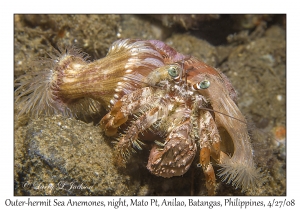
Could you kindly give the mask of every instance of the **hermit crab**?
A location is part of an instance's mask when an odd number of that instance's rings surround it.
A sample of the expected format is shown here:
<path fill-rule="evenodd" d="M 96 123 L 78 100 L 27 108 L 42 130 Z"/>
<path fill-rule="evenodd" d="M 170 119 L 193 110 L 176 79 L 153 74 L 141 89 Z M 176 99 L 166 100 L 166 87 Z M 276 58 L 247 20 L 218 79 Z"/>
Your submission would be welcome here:
<path fill-rule="evenodd" d="M 144 40 L 126 39 L 116 41 L 111 47 L 106 57 L 92 62 L 88 61 L 86 55 L 73 47 L 57 50 L 47 61 L 45 70 L 31 75 L 32 79 L 27 79 L 23 76 L 16 80 L 16 103 L 20 108 L 20 114 L 30 114 L 36 117 L 41 115 L 62 114 L 66 116 L 77 116 L 82 112 L 98 112 L 98 104 L 106 107 L 107 113 L 100 122 L 100 126 L 107 136 L 116 136 L 117 140 L 115 146 L 116 158 L 123 166 L 135 149 L 142 150 L 145 143 L 142 133 L 147 132 L 155 134 L 151 141 L 152 146 L 149 157 L 147 167 L 152 174 L 164 177 L 182 176 L 190 167 L 199 150 L 199 163 L 206 177 L 206 186 L 210 195 L 215 195 L 216 176 L 212 163 L 213 159 L 221 168 L 218 174 L 225 181 L 245 190 L 256 185 L 261 175 L 254 162 L 252 149 L 245 119 L 236 104 L 236 93 L 226 76 L 214 68 L 209 66 L 193 57 L 183 55 L 161 41 L 155 40 Z"/>

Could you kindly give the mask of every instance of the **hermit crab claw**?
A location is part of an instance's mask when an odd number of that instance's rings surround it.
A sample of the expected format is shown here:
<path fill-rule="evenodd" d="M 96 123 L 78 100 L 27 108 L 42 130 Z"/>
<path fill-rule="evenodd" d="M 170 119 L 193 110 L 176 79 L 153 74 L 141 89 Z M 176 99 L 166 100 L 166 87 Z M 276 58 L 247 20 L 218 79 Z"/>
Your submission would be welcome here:
<path fill-rule="evenodd" d="M 214 111 L 215 122 L 219 130 L 226 130 L 232 140 L 233 146 L 233 154 L 227 154 L 221 151 L 219 158 L 219 164 L 221 168 L 218 175 L 225 181 L 228 183 L 232 183 L 236 188 L 241 187 L 243 191 L 256 186 L 261 176 L 260 172 L 255 166 L 253 158 L 253 153 L 248 132 L 245 118 L 237 106 L 234 100 L 236 95 L 231 91 L 234 91 L 228 79 L 216 70 L 211 70 L 208 72 L 203 71 L 201 74 L 198 74 L 190 79 L 190 82 L 194 84 L 200 81 L 209 81 L 209 88 L 201 89 L 198 90 L 202 95 L 208 99 Z M 223 144 L 226 144 L 227 139 L 222 139 Z"/>
<path fill-rule="evenodd" d="M 197 149 L 195 142 L 189 137 L 189 133 L 191 128 L 189 122 L 187 121 L 180 125 L 171 132 L 167 138 L 164 146 L 162 147 L 156 144 L 151 150 L 147 166 L 148 170 L 154 174 L 158 176 L 166 177 L 166 178 L 183 175 L 189 168 L 195 156 Z"/>

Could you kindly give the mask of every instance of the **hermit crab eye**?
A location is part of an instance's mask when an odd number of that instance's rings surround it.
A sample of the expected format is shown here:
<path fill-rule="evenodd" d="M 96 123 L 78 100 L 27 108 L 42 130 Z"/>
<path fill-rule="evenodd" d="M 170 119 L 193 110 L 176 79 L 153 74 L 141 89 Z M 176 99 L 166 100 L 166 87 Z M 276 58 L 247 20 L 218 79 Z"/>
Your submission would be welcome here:
<path fill-rule="evenodd" d="M 204 80 L 202 81 L 197 83 L 193 85 L 194 89 L 198 90 L 202 89 L 206 89 L 210 86 L 210 82 L 208 80 Z"/>
<path fill-rule="evenodd" d="M 174 78 L 178 77 L 180 72 L 179 73 L 179 69 L 174 66 L 170 66 L 168 69 L 168 74 L 173 78 Z"/>

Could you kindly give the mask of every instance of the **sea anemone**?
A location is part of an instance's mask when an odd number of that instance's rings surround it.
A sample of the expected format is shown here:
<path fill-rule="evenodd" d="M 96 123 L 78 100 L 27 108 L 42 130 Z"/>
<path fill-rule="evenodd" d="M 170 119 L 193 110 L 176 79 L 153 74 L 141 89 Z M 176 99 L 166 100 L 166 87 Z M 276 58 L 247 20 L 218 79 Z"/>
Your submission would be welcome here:
<path fill-rule="evenodd" d="M 107 109 L 111 106 L 124 95 L 140 87 L 135 81 L 127 78 L 133 77 L 147 75 L 150 71 L 163 65 L 163 58 L 154 48 L 149 42 L 129 39 L 115 41 L 110 48 L 106 57 L 92 62 L 87 61 L 89 56 L 74 47 L 60 48 L 49 55 L 49 58 L 41 59 L 40 63 L 42 70 L 21 76 L 14 81 L 17 88 L 15 92 L 15 101 L 19 111 L 18 115 L 29 114 L 34 117 L 45 115 L 61 114 L 65 116 L 77 116 L 81 114 L 99 111 L 100 103 Z"/>
<path fill-rule="evenodd" d="M 219 175 L 224 183 L 225 181 L 228 185 L 229 184 L 231 183 L 234 187 L 238 188 L 241 187 L 242 191 L 246 191 L 249 189 L 254 189 L 259 186 L 259 184 L 265 182 L 261 179 L 263 178 L 263 174 L 261 173 L 259 168 L 256 168 L 252 161 L 248 162 L 248 161 L 243 162 L 239 161 L 238 162 L 233 160 L 229 158 L 224 158 L 222 164 L 218 164 L 222 167 L 219 170 L 218 177 Z"/>
<path fill-rule="evenodd" d="M 61 48 L 60 46 L 58 50 L 54 49 L 48 58 L 43 58 L 38 61 L 42 69 L 41 71 L 34 71 L 21 76 L 15 80 L 15 86 L 18 87 L 15 92 L 16 96 L 16 103 L 19 107 L 19 115 L 25 114 L 29 114 L 32 116 L 37 117 L 41 115 L 48 115 L 61 114 L 67 116 L 74 116 L 88 110 L 96 111 L 99 106 L 97 102 L 91 99 L 83 98 L 76 101 L 68 100 L 68 98 L 61 97 L 59 84 L 63 83 L 61 81 L 67 69 L 71 69 L 75 73 L 80 70 L 82 66 L 88 65 L 88 55 L 84 53 L 72 46 L 73 47 Z"/>

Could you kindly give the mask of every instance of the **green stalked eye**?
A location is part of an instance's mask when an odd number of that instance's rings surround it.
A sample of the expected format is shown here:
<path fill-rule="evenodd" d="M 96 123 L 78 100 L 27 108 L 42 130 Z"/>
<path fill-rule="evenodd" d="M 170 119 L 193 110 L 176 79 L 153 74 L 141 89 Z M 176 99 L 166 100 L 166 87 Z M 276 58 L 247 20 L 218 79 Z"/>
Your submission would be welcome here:
<path fill-rule="evenodd" d="M 197 84 L 197 89 L 206 89 L 210 86 L 210 82 L 208 80 L 204 80 L 200 82 Z"/>
<path fill-rule="evenodd" d="M 170 66 L 168 69 L 168 74 L 173 78 L 180 76 L 179 75 L 179 69 L 174 66 Z"/>

